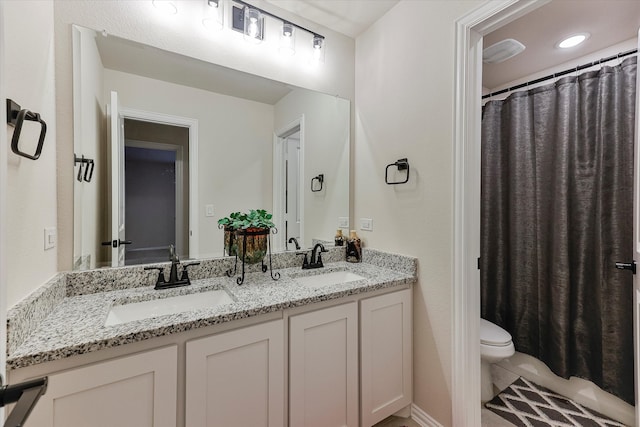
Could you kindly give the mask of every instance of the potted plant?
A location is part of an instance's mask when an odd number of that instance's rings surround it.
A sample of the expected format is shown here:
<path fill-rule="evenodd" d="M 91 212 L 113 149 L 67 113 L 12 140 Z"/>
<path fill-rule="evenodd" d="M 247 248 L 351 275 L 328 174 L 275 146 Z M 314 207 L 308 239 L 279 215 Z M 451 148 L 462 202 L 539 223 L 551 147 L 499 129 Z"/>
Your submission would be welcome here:
<path fill-rule="evenodd" d="M 231 226 L 235 230 L 237 249 L 237 254 L 240 258 L 244 257 L 245 262 L 251 264 L 259 262 L 263 259 L 267 252 L 268 237 L 271 229 L 275 227 L 272 221 L 272 215 L 265 210 L 259 209 L 257 210 L 252 210 L 247 214 L 241 214 L 236 216 L 231 222 Z"/>
<path fill-rule="evenodd" d="M 224 251 L 230 256 L 235 256 L 237 252 L 237 244 L 235 238 L 235 229 L 232 224 L 241 217 L 247 215 L 240 212 L 235 212 L 226 217 L 222 218 L 218 220 L 218 225 L 224 229 Z"/>

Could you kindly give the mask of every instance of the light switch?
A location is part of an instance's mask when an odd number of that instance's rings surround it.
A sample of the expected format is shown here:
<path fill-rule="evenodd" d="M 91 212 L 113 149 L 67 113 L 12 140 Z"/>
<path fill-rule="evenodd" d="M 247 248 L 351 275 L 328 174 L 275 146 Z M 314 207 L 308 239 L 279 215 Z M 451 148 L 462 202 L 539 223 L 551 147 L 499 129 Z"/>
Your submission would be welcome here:
<path fill-rule="evenodd" d="M 205 216 L 208 217 L 213 217 L 214 215 L 214 206 L 211 204 L 209 204 L 205 206 Z"/>
<path fill-rule="evenodd" d="M 338 220 L 338 228 L 342 228 L 347 229 L 349 228 L 349 218 L 347 217 L 339 217 Z"/>
<path fill-rule="evenodd" d="M 360 218 L 360 229 L 364 231 L 373 231 L 373 220 L 369 218 Z"/>
<path fill-rule="evenodd" d="M 54 248 L 56 245 L 57 235 L 56 228 L 54 227 L 48 227 L 44 229 L 44 249 L 46 250 Z"/>

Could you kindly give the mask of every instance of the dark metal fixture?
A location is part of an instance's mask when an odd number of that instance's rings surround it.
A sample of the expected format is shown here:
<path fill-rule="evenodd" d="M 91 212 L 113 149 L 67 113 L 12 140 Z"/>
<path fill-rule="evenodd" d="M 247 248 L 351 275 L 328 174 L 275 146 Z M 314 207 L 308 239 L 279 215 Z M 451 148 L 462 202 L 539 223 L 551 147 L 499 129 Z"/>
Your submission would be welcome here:
<path fill-rule="evenodd" d="M 237 230 L 234 232 L 237 234 L 236 239 L 242 239 L 242 253 L 240 254 L 236 251 L 234 267 L 226 272 L 227 276 L 230 277 L 236 274 L 238 269 L 238 258 L 241 258 L 242 264 L 241 276 L 237 277 L 236 282 L 239 286 L 243 284 L 245 277 L 245 264 L 247 249 L 247 237 L 267 236 L 267 241 L 269 261 L 269 266 L 267 266 L 262 258 L 261 262 L 261 270 L 264 274 L 269 269 L 272 280 L 278 280 L 281 276 L 279 272 L 274 272 L 272 265 L 271 233 L 276 234 L 278 230 L 274 227 L 269 229 L 262 229 L 257 231 Z"/>
<path fill-rule="evenodd" d="M 188 268 L 192 266 L 198 265 L 201 263 L 197 262 L 182 265 L 182 273 L 180 278 L 178 278 L 178 267 L 180 263 L 173 244 L 169 246 L 171 266 L 170 268 L 169 281 L 165 280 L 164 271 L 164 267 L 145 267 L 144 270 L 158 270 L 158 277 L 154 289 L 158 290 L 161 289 L 171 288 L 190 285 L 191 283 L 188 274 Z"/>
<path fill-rule="evenodd" d="M 301 253 L 296 255 L 304 255 L 303 266 L 302 264 L 302 269 L 311 269 L 322 268 L 323 264 L 321 256 L 321 253 L 329 251 L 325 248 L 323 244 L 317 243 L 313 248 L 311 252 L 311 260 L 309 263 L 308 258 L 306 253 Z"/>
<path fill-rule="evenodd" d="M 20 427 L 24 425 L 33 408 L 41 396 L 46 392 L 48 381 L 48 377 L 43 377 L 38 379 L 27 381 L 12 385 L 3 386 L 0 377 L 0 407 L 13 403 L 17 403 L 5 420 L 4 427 Z"/>
<path fill-rule="evenodd" d="M 385 183 L 389 185 L 404 184 L 408 182 L 410 173 L 410 167 L 407 158 L 403 158 L 398 160 L 394 163 L 387 165 L 385 169 Z M 388 173 L 390 168 L 395 166 L 398 171 L 406 171 L 406 177 L 404 181 L 389 181 Z"/>
<path fill-rule="evenodd" d="M 128 245 L 134 243 L 130 240 L 123 240 L 117 239 L 119 240 L 107 241 L 101 242 L 102 247 L 103 246 L 110 246 L 114 248 L 117 248 L 122 245 Z"/>
<path fill-rule="evenodd" d="M 288 243 L 293 243 L 295 244 L 295 248 L 296 250 L 300 250 L 300 246 L 296 238 L 295 237 L 291 237 L 288 241 Z"/>
<path fill-rule="evenodd" d="M 86 158 L 83 154 L 80 159 L 74 153 L 74 165 L 80 163 L 80 165 L 77 176 L 77 180 L 81 183 L 84 179 L 85 182 L 90 182 L 92 178 L 95 164 L 93 159 Z M 86 165 L 84 172 L 84 178 L 83 175 L 83 166 Z"/>
<path fill-rule="evenodd" d="M 312 178 L 311 181 L 311 191 L 314 192 L 319 192 L 323 190 L 324 176 L 324 174 L 320 174 L 317 176 Z M 314 186 L 314 181 L 317 181 L 319 185 L 319 189 L 317 186 Z"/>
<path fill-rule="evenodd" d="M 36 160 L 40 157 L 44 143 L 47 127 L 46 123 L 41 117 L 39 113 L 35 113 L 25 109 L 21 109 L 21 106 L 12 100 L 7 98 L 6 102 L 7 116 L 7 123 L 12 126 L 15 127 L 11 143 L 11 148 L 14 153 L 32 160 Z M 40 134 L 36 150 L 33 155 L 23 152 L 19 148 L 19 140 L 23 124 L 25 120 L 39 122 L 41 127 Z"/>
<path fill-rule="evenodd" d="M 616 262 L 615 265 L 616 268 L 622 270 L 630 270 L 635 276 L 636 272 L 636 264 L 635 260 L 631 262 Z"/>

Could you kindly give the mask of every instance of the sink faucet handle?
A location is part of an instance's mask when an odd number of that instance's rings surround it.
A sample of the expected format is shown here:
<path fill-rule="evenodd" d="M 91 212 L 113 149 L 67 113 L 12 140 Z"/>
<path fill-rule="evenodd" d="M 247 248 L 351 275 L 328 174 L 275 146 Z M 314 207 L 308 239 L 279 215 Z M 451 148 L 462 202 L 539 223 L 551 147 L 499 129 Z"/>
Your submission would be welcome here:
<path fill-rule="evenodd" d="M 190 263 L 183 265 L 183 269 L 182 273 L 181 278 L 182 281 L 186 281 L 190 283 L 190 279 L 189 278 L 187 268 L 193 266 L 200 265 L 200 262 L 192 262 L 194 263 Z"/>
<path fill-rule="evenodd" d="M 307 253 L 305 252 L 301 253 L 296 253 L 297 256 L 304 256 L 303 263 L 303 268 L 304 268 L 309 265 Z"/>
<path fill-rule="evenodd" d="M 162 267 L 145 267 L 144 270 L 158 270 L 158 275 L 155 286 L 156 285 L 157 286 L 160 284 L 165 283 L 164 270 L 164 268 Z"/>

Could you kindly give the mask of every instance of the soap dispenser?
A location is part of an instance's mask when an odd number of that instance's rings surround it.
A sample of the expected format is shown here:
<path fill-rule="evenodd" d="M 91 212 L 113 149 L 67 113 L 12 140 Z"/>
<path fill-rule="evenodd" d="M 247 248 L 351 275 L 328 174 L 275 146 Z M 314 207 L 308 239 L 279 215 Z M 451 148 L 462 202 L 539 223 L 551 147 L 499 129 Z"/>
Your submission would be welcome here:
<path fill-rule="evenodd" d="M 335 238 L 335 246 L 344 246 L 344 242 L 345 240 L 341 229 L 338 229 Z"/>
<path fill-rule="evenodd" d="M 346 241 L 346 262 L 352 262 L 357 263 L 362 261 L 362 255 L 361 240 L 356 234 L 356 230 L 351 230 L 349 238 Z"/>

